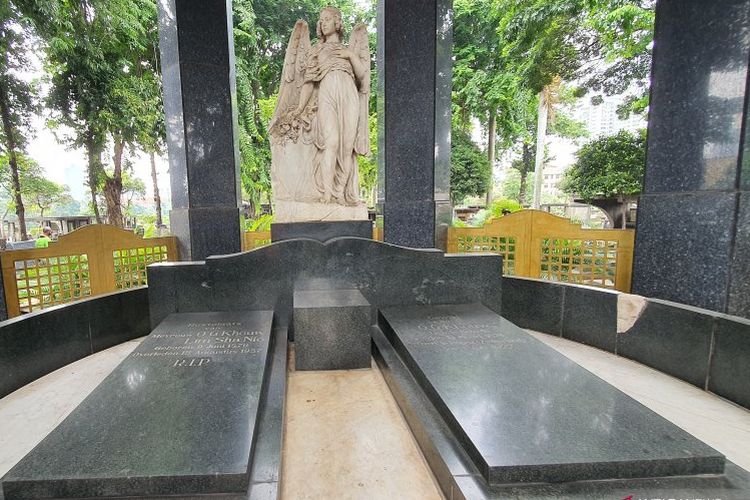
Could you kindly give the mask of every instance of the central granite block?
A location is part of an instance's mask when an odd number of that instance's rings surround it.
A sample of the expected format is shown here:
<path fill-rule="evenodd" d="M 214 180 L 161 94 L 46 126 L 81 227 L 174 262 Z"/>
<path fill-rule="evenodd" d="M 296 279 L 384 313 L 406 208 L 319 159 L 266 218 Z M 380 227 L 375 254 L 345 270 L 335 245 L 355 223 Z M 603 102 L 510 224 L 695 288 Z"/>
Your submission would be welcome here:
<path fill-rule="evenodd" d="M 313 239 L 321 242 L 325 242 L 331 239 L 343 237 L 354 237 L 371 239 L 373 235 L 373 223 L 369 220 L 350 220 L 346 221 L 328 221 L 275 223 L 271 224 L 271 236 L 272 242 L 276 242 L 300 238 Z"/>
<path fill-rule="evenodd" d="M 125 496 L 190 495 L 215 493 L 246 494 L 249 484 L 250 457 L 254 446 L 261 404 L 264 397 L 271 347 L 272 311 L 171 314 L 165 319 L 66 419 L 4 477 L 1 484 L 6 500 L 20 499 Z"/>
<path fill-rule="evenodd" d="M 724 471 L 724 456 L 482 305 L 412 306 L 383 308 L 379 320 L 381 328 L 485 480 L 490 484 L 524 483 L 717 474 Z"/>
<path fill-rule="evenodd" d="M 369 368 L 371 364 L 371 306 L 359 290 L 352 289 L 344 290 L 298 290 L 294 292 L 294 310 L 293 314 L 296 370 L 327 370 Z"/>

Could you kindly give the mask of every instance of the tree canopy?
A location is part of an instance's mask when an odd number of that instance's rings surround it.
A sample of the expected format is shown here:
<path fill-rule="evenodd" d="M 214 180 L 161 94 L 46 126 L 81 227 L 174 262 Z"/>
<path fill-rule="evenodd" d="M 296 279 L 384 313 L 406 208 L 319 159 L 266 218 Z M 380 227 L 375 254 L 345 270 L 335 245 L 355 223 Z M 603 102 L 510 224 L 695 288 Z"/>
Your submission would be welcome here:
<path fill-rule="evenodd" d="M 486 155 L 474 144 L 466 133 L 459 129 L 452 131 L 451 160 L 451 170 L 450 174 L 451 188 L 451 199 L 454 205 L 460 203 L 468 196 L 479 196 L 487 192 L 492 174 L 490 163 Z"/>
<path fill-rule="evenodd" d="M 588 201 L 601 197 L 606 198 L 622 195 L 635 195 L 641 192 L 646 161 L 646 139 L 645 130 L 636 135 L 623 131 L 615 135 L 594 140 L 586 144 L 578 151 L 576 163 L 565 173 L 561 186 L 564 191 Z"/>
<path fill-rule="evenodd" d="M 21 238 L 26 240 L 27 234 L 18 157 L 24 153 L 29 137 L 34 133 L 31 129 L 31 117 L 39 111 L 37 89 L 35 84 L 20 77 L 20 73 L 30 65 L 28 55 L 32 48 L 33 42 L 29 23 L 14 3 L 6 0 L 0 3 L 0 123 L 0 152 L 6 155 L 8 165 L 13 203 L 19 222 Z"/>
<path fill-rule="evenodd" d="M 538 124 L 549 125 L 547 133 L 565 137 L 581 137 L 586 132 L 561 109 L 561 104 L 575 97 L 631 93 L 620 112 L 642 112 L 648 104 L 646 86 L 651 60 L 655 0 L 454 0 L 453 131 L 452 197 L 456 201 L 492 190 L 492 167 L 499 154 L 514 151 L 513 167 L 518 171 L 518 201 L 526 202 L 527 180 L 545 140 Z M 121 224 L 128 200 L 128 162 L 139 149 L 153 157 L 166 151 L 155 0 L 8 0 L 0 4 L 0 108 L 4 124 L 0 133 L 0 152 L 8 157 L 13 208 L 23 217 L 20 175 L 12 157 L 23 154 L 30 133 L 30 118 L 39 112 L 37 86 L 17 76 L 19 68 L 28 67 L 27 53 L 39 46 L 44 68 L 46 114 L 61 143 L 86 151 L 87 182 L 91 193 L 90 204 L 99 220 L 103 200 L 110 223 Z M 286 46 L 295 21 L 301 17 L 312 24 L 329 0 L 234 0 L 232 4 L 242 190 L 253 216 L 270 200 L 270 149 L 267 126 L 275 104 Z M 360 22 L 375 25 L 375 5 L 365 8 L 356 0 L 337 0 L 347 27 Z M 372 158 L 359 159 L 362 196 L 373 201 L 377 172 L 374 150 Z M 471 142 L 472 128 L 478 123 L 486 137 L 484 153 Z M 371 144 L 375 146 L 375 101 L 371 100 Z M 553 95 L 541 104 L 549 108 L 549 117 L 539 121 L 540 100 Z"/>
<path fill-rule="evenodd" d="M 163 126 L 161 122 L 161 92 L 158 62 L 158 40 L 156 16 L 156 3 L 152 0 L 83 0 L 76 2 L 46 0 L 42 1 L 15 0 L 27 18 L 31 20 L 43 43 L 45 72 L 50 89 L 45 103 L 52 116 L 49 125 L 59 130 L 72 130 L 70 134 L 58 136 L 61 141 L 70 147 L 84 149 L 88 158 L 88 183 L 97 220 L 101 220 L 97 199 L 99 192 L 104 195 L 109 222 L 120 227 L 123 223 L 122 212 L 123 166 L 127 148 L 155 151 L 163 141 Z"/>
<path fill-rule="evenodd" d="M 556 94 L 557 81 L 563 80 L 564 102 L 588 94 L 596 102 L 602 96 L 632 92 L 620 111 L 624 115 L 633 112 L 643 112 L 648 104 L 647 84 L 651 61 L 651 43 L 653 39 L 654 0 L 455 0 L 453 122 L 464 130 L 469 130 L 473 119 L 478 121 L 487 135 L 487 155 L 491 162 L 500 151 L 515 150 L 513 166 L 520 174 L 518 200 L 526 203 L 527 176 L 533 169 L 537 154 L 539 98 Z M 547 108 L 550 134 L 571 138 L 585 136 L 585 130 L 550 101 L 544 103 Z"/>

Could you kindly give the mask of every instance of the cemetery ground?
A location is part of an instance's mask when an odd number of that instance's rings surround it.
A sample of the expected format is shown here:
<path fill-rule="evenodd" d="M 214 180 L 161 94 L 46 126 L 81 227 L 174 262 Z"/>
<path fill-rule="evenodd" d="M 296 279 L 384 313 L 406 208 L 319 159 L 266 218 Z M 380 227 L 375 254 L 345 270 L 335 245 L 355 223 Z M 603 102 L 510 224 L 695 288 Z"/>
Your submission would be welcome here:
<path fill-rule="evenodd" d="M 288 378 L 287 438 L 284 443 L 285 458 L 281 476 L 282 498 L 442 498 L 428 467 L 377 367 L 370 371 L 302 372 L 290 371 Z M 533 332 L 536 337 L 640 402 L 721 452 L 741 467 L 750 468 L 750 415 L 746 410 L 674 378 L 631 361 L 557 337 Z M 136 339 L 106 350 L 69 365 L 39 379 L 0 401 L 0 451 L 0 476 L 4 474 L 72 411 L 143 339 Z"/>

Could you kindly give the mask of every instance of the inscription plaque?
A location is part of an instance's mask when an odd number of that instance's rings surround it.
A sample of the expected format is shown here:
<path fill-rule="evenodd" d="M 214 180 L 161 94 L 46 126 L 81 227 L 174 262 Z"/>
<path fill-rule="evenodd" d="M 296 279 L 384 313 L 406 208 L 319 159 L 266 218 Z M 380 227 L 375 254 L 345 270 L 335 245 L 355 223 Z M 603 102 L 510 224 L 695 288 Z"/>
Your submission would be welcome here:
<path fill-rule="evenodd" d="M 6 500 L 21 498 L 71 498 L 92 496 L 177 495 L 248 492 L 250 462 L 269 359 L 272 319 L 272 311 L 173 314 L 169 316 L 49 435 L 1 480 Z"/>
<path fill-rule="evenodd" d="M 725 460 L 722 455 L 482 305 L 414 306 L 386 308 L 381 311 L 380 326 L 477 468 L 490 484 L 545 482 L 723 473 Z"/>

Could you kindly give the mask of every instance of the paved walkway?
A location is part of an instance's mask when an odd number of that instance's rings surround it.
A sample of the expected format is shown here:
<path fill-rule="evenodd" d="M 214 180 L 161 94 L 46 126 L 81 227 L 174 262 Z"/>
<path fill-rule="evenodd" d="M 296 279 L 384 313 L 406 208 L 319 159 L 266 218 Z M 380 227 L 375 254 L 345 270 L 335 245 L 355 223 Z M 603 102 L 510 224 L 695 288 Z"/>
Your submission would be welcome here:
<path fill-rule="evenodd" d="M 283 496 L 290 499 L 311 498 L 439 498 L 439 493 L 411 434 L 378 370 L 374 369 L 334 372 L 289 372 L 287 416 L 282 483 Z M 731 460 L 746 469 L 750 469 L 750 412 L 690 385 L 626 359 L 549 335 L 532 333 L 538 338 L 726 455 Z M 44 377 L 0 400 L 0 477 L 4 474 L 74 409 L 119 362 L 137 346 L 139 341 L 131 341 L 81 360 Z"/>
<path fill-rule="evenodd" d="M 293 370 L 289 372 L 285 437 L 281 481 L 282 499 L 403 499 L 426 500 L 443 498 L 410 430 L 375 363 L 371 369 L 319 372 L 298 372 Z"/>

